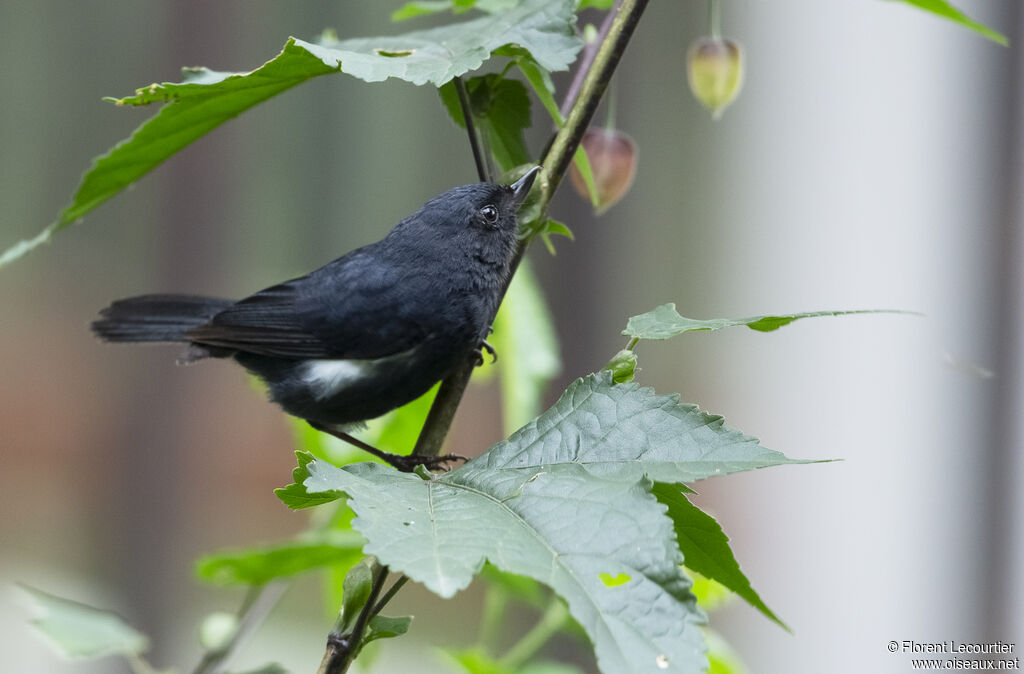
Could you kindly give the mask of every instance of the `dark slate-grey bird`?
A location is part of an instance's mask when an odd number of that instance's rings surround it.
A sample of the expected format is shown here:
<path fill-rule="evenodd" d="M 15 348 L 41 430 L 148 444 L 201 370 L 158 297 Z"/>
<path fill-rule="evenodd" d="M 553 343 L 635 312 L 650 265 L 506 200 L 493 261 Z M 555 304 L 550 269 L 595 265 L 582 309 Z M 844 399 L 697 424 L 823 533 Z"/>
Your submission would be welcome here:
<path fill-rule="evenodd" d="M 471 357 L 480 358 L 504 289 L 518 242 L 517 212 L 541 168 L 536 166 L 510 186 L 480 183 L 456 187 L 430 200 L 415 213 L 401 221 L 381 240 L 357 249 L 304 276 L 275 285 L 238 301 L 192 295 L 150 294 L 114 301 L 91 326 L 101 339 L 113 342 L 188 342 L 180 361 L 188 362 L 206 358 L 232 358 L 266 382 L 270 397 L 288 413 L 380 456 L 402 470 L 409 470 L 426 457 L 402 457 L 378 451 L 347 434 L 350 429 L 419 397 Z"/>

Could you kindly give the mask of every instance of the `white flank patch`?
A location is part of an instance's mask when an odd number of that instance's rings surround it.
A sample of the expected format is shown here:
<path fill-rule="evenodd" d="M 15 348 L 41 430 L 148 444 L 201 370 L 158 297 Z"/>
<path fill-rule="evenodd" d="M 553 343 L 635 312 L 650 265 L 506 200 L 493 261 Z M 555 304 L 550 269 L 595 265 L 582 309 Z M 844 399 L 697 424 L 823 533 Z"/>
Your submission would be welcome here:
<path fill-rule="evenodd" d="M 368 362 L 359 360 L 311 360 L 306 363 L 306 368 L 303 378 L 310 387 L 315 397 L 322 400 L 331 397 L 340 390 L 361 378 L 365 373 Z"/>

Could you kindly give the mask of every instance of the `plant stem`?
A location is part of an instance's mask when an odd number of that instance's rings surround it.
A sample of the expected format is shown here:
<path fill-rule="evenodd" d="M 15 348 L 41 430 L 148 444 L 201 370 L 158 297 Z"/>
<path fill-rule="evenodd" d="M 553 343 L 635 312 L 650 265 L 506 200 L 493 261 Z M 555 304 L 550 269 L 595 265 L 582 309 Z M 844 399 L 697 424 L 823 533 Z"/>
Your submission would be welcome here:
<path fill-rule="evenodd" d="M 238 613 L 238 623 L 236 631 L 227 645 L 215 652 L 206 652 L 192 674 L 217 674 L 222 671 L 225 663 L 257 626 L 263 622 L 289 585 L 285 581 L 250 586 Z"/>
<path fill-rule="evenodd" d="M 461 77 L 454 77 L 454 83 L 463 114 L 467 132 L 480 181 L 489 182 L 491 178 L 487 160 L 481 146 L 481 140 L 475 125 L 471 105 L 465 85 Z"/>
<path fill-rule="evenodd" d="M 569 615 L 567 607 L 558 598 L 553 597 L 545 612 L 537 624 L 529 631 L 515 644 L 509 650 L 500 660 L 501 664 L 511 670 L 516 670 L 531 657 L 565 625 Z"/>
<path fill-rule="evenodd" d="M 601 27 L 595 40 L 585 45 L 583 54 L 576 72 L 564 99 L 560 111 L 563 118 L 567 116 L 571 106 L 575 101 L 580 91 L 582 83 L 592 64 L 599 47 L 604 43 L 613 21 L 623 0 L 616 0 L 606 15 Z"/>
<path fill-rule="evenodd" d="M 709 0 L 708 32 L 710 37 L 717 39 L 721 37 L 721 18 L 719 0 Z"/>
<path fill-rule="evenodd" d="M 508 602 L 508 592 L 505 588 L 498 585 L 492 585 L 487 588 L 485 596 L 478 641 L 485 649 L 489 649 L 493 644 L 506 609 Z"/>
<path fill-rule="evenodd" d="M 357 618 L 356 622 L 348 634 L 342 634 L 344 616 L 339 615 L 334 627 L 328 636 L 326 650 L 316 674 L 340 674 L 346 672 L 358 653 L 363 634 L 370 620 L 386 602 L 381 602 L 378 609 L 377 599 L 389 574 L 386 566 L 375 563 L 373 584 L 369 595 Z"/>
<path fill-rule="evenodd" d="M 579 95 L 574 102 L 564 126 L 558 132 L 543 163 L 547 177 L 541 202 L 544 209 L 549 203 L 566 171 L 587 127 L 590 123 L 602 96 L 618 64 L 644 10 L 649 0 L 624 0 L 613 18 L 606 39 L 600 44 L 591 66 L 583 79 Z"/>

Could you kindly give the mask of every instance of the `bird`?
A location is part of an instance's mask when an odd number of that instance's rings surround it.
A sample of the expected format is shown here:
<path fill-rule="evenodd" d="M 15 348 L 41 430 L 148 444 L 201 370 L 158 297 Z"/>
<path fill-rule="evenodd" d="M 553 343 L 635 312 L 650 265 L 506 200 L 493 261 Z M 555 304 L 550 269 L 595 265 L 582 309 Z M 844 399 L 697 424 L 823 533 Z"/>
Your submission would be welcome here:
<path fill-rule="evenodd" d="M 486 340 L 505 289 L 518 246 L 518 211 L 542 167 L 536 165 L 509 186 L 484 182 L 455 187 L 435 197 L 393 227 L 383 239 L 351 251 L 305 275 L 268 287 L 238 301 L 187 294 L 148 294 L 117 300 L 101 311 L 90 327 L 105 342 L 179 342 L 187 345 L 177 361 L 183 364 L 210 358 L 232 359 L 266 383 L 270 399 L 287 413 L 375 455 L 406 473 L 421 463 L 432 469 L 458 456 L 406 456 L 380 451 L 350 434 L 368 421 L 414 400 L 472 358 L 482 365 L 484 349 L 496 359 L 497 355 Z"/>

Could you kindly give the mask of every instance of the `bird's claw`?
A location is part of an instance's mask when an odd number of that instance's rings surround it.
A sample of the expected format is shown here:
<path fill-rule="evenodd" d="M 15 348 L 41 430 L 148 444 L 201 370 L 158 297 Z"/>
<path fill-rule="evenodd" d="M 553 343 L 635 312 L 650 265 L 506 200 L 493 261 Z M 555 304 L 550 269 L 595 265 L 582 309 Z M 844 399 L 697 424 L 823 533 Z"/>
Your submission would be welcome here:
<path fill-rule="evenodd" d="M 448 470 L 449 468 L 447 464 L 454 461 L 468 461 L 468 458 L 457 454 L 448 454 L 436 456 L 428 456 L 412 454 L 410 455 L 391 455 L 386 459 L 393 467 L 402 472 L 413 472 L 418 466 L 422 465 L 431 471 L 440 470 Z"/>
<path fill-rule="evenodd" d="M 485 361 L 483 354 L 485 350 L 492 358 L 492 364 L 497 361 L 497 353 L 493 346 L 485 340 L 481 340 L 480 346 L 474 350 L 476 366 L 482 366 Z"/>

